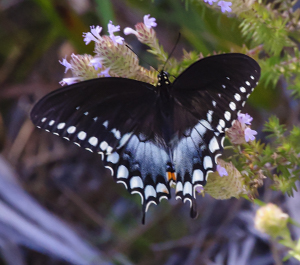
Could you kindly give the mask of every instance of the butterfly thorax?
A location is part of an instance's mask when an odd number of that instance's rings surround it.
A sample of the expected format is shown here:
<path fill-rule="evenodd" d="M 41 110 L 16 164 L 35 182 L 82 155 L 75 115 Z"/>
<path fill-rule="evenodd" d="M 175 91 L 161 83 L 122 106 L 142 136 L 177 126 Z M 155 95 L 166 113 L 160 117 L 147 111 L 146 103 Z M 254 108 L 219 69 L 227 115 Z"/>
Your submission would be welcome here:
<path fill-rule="evenodd" d="M 169 73 L 165 72 L 162 70 L 158 75 L 158 80 L 157 87 L 159 90 L 165 88 L 170 87 L 171 82 L 169 81 L 168 74 Z"/>
<path fill-rule="evenodd" d="M 163 109 L 172 107 L 169 105 L 173 103 L 173 102 L 171 90 L 172 87 L 168 77 L 168 73 L 162 70 L 158 75 L 158 80 L 156 88 L 158 98 L 162 105 Z"/>
<path fill-rule="evenodd" d="M 171 83 L 169 80 L 168 75 L 166 72 L 162 71 L 158 74 L 157 93 L 157 103 L 156 107 L 157 115 L 156 113 L 157 120 L 159 124 L 160 134 L 167 144 L 170 141 L 173 134 L 173 118 L 174 113 L 173 109 L 174 105 L 174 99 L 172 95 L 171 88 L 172 88 Z"/>
<path fill-rule="evenodd" d="M 158 75 L 158 80 L 156 88 L 157 95 L 159 100 L 164 107 L 162 108 L 169 108 L 172 103 L 173 100 L 171 94 L 172 94 L 171 91 L 172 85 L 171 87 L 171 82 L 169 81 L 168 74 L 167 72 L 161 71 Z"/>

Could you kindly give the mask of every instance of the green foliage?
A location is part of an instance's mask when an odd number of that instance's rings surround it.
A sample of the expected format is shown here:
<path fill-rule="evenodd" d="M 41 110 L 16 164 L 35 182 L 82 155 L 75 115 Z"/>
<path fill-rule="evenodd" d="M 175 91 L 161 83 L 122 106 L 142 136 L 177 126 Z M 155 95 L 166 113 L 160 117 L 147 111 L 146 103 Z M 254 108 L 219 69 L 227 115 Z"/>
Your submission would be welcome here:
<path fill-rule="evenodd" d="M 267 87 L 275 87 L 280 77 L 283 76 L 288 80 L 289 84 L 288 89 L 292 90 L 293 95 L 299 97 L 300 93 L 300 84 L 299 67 L 300 61 L 299 52 L 297 46 L 300 40 L 300 36 L 299 32 L 300 26 L 300 9 L 292 10 L 297 1 L 279 0 L 267 3 L 271 1 L 232 0 L 232 5 L 231 20 L 233 24 L 238 20 L 240 30 L 244 40 L 248 47 L 255 47 L 250 50 L 238 48 L 231 44 L 231 51 L 249 53 L 258 60 L 262 70 L 261 82 Z M 216 2 L 211 6 L 207 4 L 202 0 L 185 0 L 186 5 L 201 6 L 204 12 L 198 14 L 204 19 L 208 8 L 218 12 L 221 12 Z"/>
<path fill-rule="evenodd" d="M 287 261 L 289 258 L 293 257 L 299 261 L 300 261 L 300 239 L 297 241 L 292 241 L 292 239 L 291 238 L 287 239 L 284 239 L 278 242 L 285 246 L 291 249 L 285 257 L 284 257 L 283 261 Z"/>
<path fill-rule="evenodd" d="M 278 142 L 280 143 L 284 134 L 286 130 L 284 125 L 280 125 L 279 120 L 276 116 L 272 116 L 269 118 L 269 122 L 265 124 L 265 128 L 264 131 L 270 133 L 268 137 L 274 137 L 274 139 L 276 142 L 277 144 Z"/>
<path fill-rule="evenodd" d="M 260 181 L 262 176 L 267 177 L 273 180 L 273 184 L 272 188 L 292 196 L 294 190 L 297 191 L 295 182 L 299 180 L 300 168 L 299 170 L 300 160 L 299 156 L 300 148 L 299 144 L 300 140 L 300 128 L 295 126 L 289 133 L 283 124 L 282 126 L 277 118 L 273 115 L 265 125 L 264 131 L 268 133 L 268 137 L 272 142 L 269 144 L 265 144 L 258 141 L 254 141 L 249 144 L 245 144 L 242 148 L 234 147 L 236 154 L 235 164 L 240 171 L 245 173 L 246 182 L 249 186 L 254 182 Z"/>
<path fill-rule="evenodd" d="M 103 25 L 104 24 L 108 24 L 109 21 L 115 21 L 115 17 L 113 9 L 113 5 L 111 1 L 109 0 L 95 0 L 97 13 Z"/>
<path fill-rule="evenodd" d="M 265 51 L 273 55 L 278 56 L 285 47 L 295 46 L 289 39 L 289 30 L 285 27 L 289 19 L 288 17 L 284 17 L 270 6 L 266 6 L 256 3 L 252 6 L 254 8 L 248 11 L 241 14 L 243 20 L 240 25 L 243 34 L 247 39 L 252 41 L 254 45 L 258 45 L 263 43 Z"/>
<path fill-rule="evenodd" d="M 278 85 L 279 79 L 291 91 L 293 96 L 300 97 L 300 54 L 298 48 L 300 37 L 299 31 L 300 27 L 300 9 L 295 10 L 294 6 L 297 1 L 278 0 L 274 1 L 255 1 L 247 0 L 243 1 L 233 0 L 231 16 L 238 20 L 240 30 L 246 45 L 240 48 L 232 47 L 232 51 L 241 52 L 248 54 L 257 59 L 261 67 L 262 71 L 260 83 L 260 87 L 273 88 Z M 263 177 L 268 177 L 272 179 L 274 184 L 273 189 L 279 190 L 291 196 L 296 189 L 295 182 L 299 180 L 299 168 L 300 162 L 299 158 L 300 148 L 300 128 L 295 126 L 290 130 L 280 123 L 278 118 L 273 115 L 265 125 L 263 131 L 267 133 L 267 138 L 270 142 L 266 144 L 254 141 L 249 144 L 238 146 L 232 146 L 236 154 L 229 158 L 244 175 L 246 180 L 246 184 L 250 186 L 254 183 L 258 183 Z M 215 2 L 211 7 L 202 0 L 192 1 L 187 1 L 191 5 L 196 4 L 204 9 L 210 8 L 216 12 L 220 12 L 219 8 Z M 204 13 L 200 15 L 204 18 Z"/>

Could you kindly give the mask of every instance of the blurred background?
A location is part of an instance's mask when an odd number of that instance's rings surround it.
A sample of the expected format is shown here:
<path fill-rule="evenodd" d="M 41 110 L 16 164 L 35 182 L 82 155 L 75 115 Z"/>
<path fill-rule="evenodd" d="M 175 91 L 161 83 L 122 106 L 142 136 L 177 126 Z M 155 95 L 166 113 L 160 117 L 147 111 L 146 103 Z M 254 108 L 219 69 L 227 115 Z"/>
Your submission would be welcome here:
<path fill-rule="evenodd" d="M 207 196 L 197 198 L 199 217 L 194 220 L 189 218 L 189 206 L 175 200 L 164 201 L 158 206 L 151 206 L 146 217 L 146 225 L 141 224 L 141 208 L 139 196 L 129 194 L 122 185 L 116 184 L 108 172 L 104 170 L 99 156 L 86 151 L 58 137 L 35 128 L 29 119 L 30 109 L 39 98 L 60 86 L 58 82 L 64 77 L 64 68 L 58 61 L 73 53 L 82 54 L 86 53 L 93 54 L 93 44 L 84 45 L 82 32 L 88 32 L 91 25 L 101 25 L 106 35 L 109 20 L 123 29 L 142 21 L 146 13 L 157 19 L 157 35 L 166 52 L 171 52 L 180 31 L 182 36 L 173 56 L 181 59 L 183 49 L 201 52 L 204 56 L 217 52 L 241 51 L 244 44 L 250 49 L 251 43 L 242 38 L 237 19 L 232 15 L 210 9 L 203 4 L 185 5 L 185 1 L 165 0 L 146 1 L 132 0 L 1 0 L 0 6 L 0 220 L 0 264 L 18 265 L 113 264 L 139 264 L 143 265 L 158 264 L 172 265 L 213 264 L 300 264 L 292 259 L 283 263 L 282 258 L 285 254 L 285 250 L 254 229 L 253 219 L 255 214 L 256 206 L 244 199 L 219 201 Z M 250 98 L 244 112 L 254 117 L 252 128 L 259 131 L 258 138 L 263 137 L 261 130 L 263 123 L 271 113 L 276 114 L 285 123 L 291 115 L 297 115 L 295 104 L 282 83 L 275 88 L 258 87 Z M 269 189 L 267 180 L 258 197 L 266 202 L 272 201 L 282 206 L 285 212 L 294 212 L 294 218 L 300 220 L 296 210 L 299 205 L 299 195 L 290 198 Z M 138 55 L 156 68 L 157 63 L 154 57 L 146 53 L 146 48 L 132 35 L 124 37 Z M 294 230 L 294 237 L 299 239 L 300 231 Z"/>

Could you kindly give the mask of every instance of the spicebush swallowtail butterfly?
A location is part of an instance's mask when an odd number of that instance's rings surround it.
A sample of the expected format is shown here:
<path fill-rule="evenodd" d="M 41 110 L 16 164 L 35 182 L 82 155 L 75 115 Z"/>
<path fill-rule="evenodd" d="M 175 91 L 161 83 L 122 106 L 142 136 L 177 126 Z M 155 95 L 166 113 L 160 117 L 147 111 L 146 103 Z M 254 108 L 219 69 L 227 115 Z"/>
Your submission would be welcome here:
<path fill-rule="evenodd" d="M 157 86 L 142 82 L 125 78 L 111 77 L 98 78 L 74 84 L 58 89 L 47 95 L 37 102 L 31 112 L 31 119 L 36 126 L 60 136 L 89 151 L 98 153 L 103 161 L 105 166 L 118 183 L 123 183 L 131 194 L 137 193 L 141 196 L 144 222 L 145 213 L 151 203 L 158 204 L 162 198 L 170 199 L 171 195 L 170 186 L 175 186 L 177 199 L 190 202 L 192 218 L 196 216 L 196 187 L 205 185 L 208 173 L 216 170 L 216 159 L 222 153 L 225 130 L 230 127 L 256 85 L 260 77 L 260 68 L 256 61 L 243 54 L 232 53 L 207 57 L 196 62 L 190 66 L 171 84 L 166 73 L 161 71 L 158 77 Z"/>

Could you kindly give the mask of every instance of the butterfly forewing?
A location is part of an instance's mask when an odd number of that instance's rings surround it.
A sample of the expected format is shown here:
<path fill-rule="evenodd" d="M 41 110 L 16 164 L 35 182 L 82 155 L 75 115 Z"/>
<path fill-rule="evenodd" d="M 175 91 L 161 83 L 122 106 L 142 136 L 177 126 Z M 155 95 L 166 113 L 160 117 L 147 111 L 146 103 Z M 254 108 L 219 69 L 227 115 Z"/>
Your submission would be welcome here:
<path fill-rule="evenodd" d="M 185 120 L 194 120 L 194 124 L 188 128 L 182 125 L 182 117 L 177 123 L 175 119 L 175 130 L 178 134 L 179 141 L 173 147 L 173 161 L 177 178 L 177 196 L 185 200 L 187 199 L 194 203 L 194 198 L 195 188 L 199 185 L 205 185 L 208 173 L 216 170 L 216 158 L 222 153 L 223 147 L 223 142 L 226 129 L 230 128 L 233 122 L 244 105 L 246 100 L 257 84 L 260 76 L 260 67 L 253 59 L 245 55 L 239 54 L 224 54 L 205 58 L 193 64 L 182 73 L 173 83 L 173 94 L 176 102 L 185 109 Z M 179 117 L 182 112 L 181 108 L 178 109 L 179 114 L 174 115 Z"/>
<path fill-rule="evenodd" d="M 83 82 L 59 89 L 47 95 L 38 102 L 34 107 L 31 113 L 31 119 L 37 126 L 54 133 L 67 138 L 74 142 L 77 141 L 96 152 L 104 149 L 100 147 L 102 141 L 109 140 L 109 146 L 115 149 L 122 141 L 122 136 L 133 131 L 136 126 L 136 120 L 145 114 L 152 105 L 154 93 L 151 89 L 151 85 L 145 86 L 145 83 L 131 80 L 115 78 L 103 78 Z M 137 111 L 136 106 L 142 103 L 144 107 Z M 96 140 L 89 139 L 96 136 Z M 116 85 L 111 86 L 115 81 Z"/>
<path fill-rule="evenodd" d="M 62 137 L 92 152 L 99 153 L 106 167 L 117 182 L 123 183 L 131 194 L 137 193 L 141 196 L 144 215 L 151 203 L 158 204 L 162 198 L 170 199 L 170 184 L 176 184 L 176 197 L 191 203 L 191 217 L 196 216 L 195 189 L 199 186 L 204 186 L 209 172 L 216 170 L 216 157 L 222 153 L 225 130 L 229 128 L 257 83 L 260 75 L 260 69 L 257 63 L 249 57 L 241 54 L 226 54 L 208 57 L 193 64 L 178 77 L 172 85 L 166 76 L 160 76 L 159 86 L 155 87 L 146 83 L 123 78 L 100 78 L 82 82 L 59 89 L 45 96 L 34 107 L 31 113 L 31 118 L 34 124 L 39 127 Z"/>

